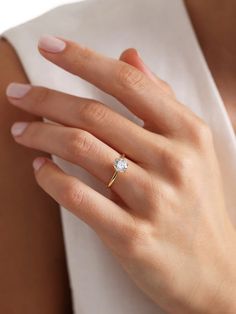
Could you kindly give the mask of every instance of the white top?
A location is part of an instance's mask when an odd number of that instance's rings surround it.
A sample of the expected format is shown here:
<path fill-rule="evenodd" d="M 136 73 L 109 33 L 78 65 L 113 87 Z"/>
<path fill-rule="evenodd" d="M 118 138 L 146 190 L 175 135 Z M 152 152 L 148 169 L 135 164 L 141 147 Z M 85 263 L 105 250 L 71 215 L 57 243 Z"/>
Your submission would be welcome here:
<path fill-rule="evenodd" d="M 7 31 L 3 34 L 15 48 L 21 60 L 25 70 L 32 84 L 42 85 L 76 95 L 92 98 L 102 101 L 124 115 L 139 124 L 139 120 L 117 101 L 81 79 L 67 73 L 43 58 L 37 51 L 37 42 L 41 34 L 50 34 L 64 37 L 88 46 L 111 57 L 118 58 L 121 52 L 128 47 L 135 47 L 152 70 L 172 86 L 178 98 L 209 124 L 213 133 L 216 152 L 219 159 L 223 177 L 226 197 L 227 207 L 232 219 L 236 224 L 236 195 L 235 191 L 236 175 L 236 143 L 234 131 L 223 103 L 199 46 L 182 0 L 88 0 L 59 7 L 31 21 Z M 153 314 L 164 313 L 135 286 L 128 276 L 91 228 L 61 207 L 64 233 L 70 279 L 73 294 L 74 314 L 81 314 Z M 52 155 L 54 161 L 65 171 L 81 179 L 97 190 L 103 193 L 105 189 L 104 185 L 83 169 L 60 158 Z"/>

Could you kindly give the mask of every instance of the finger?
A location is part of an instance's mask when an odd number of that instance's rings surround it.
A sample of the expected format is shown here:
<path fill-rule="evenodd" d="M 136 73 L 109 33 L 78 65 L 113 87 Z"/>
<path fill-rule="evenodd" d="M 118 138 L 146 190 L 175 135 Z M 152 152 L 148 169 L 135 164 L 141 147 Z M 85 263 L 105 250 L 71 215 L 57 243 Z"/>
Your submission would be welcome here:
<path fill-rule="evenodd" d="M 34 87 L 27 85 L 13 83 L 8 86 L 7 91 L 8 98 L 11 103 L 31 113 L 42 116 L 54 121 L 73 127 L 81 128 L 89 132 L 117 151 L 125 153 L 127 157 L 138 163 L 149 164 L 156 160 L 157 150 L 153 150 L 157 142 L 160 150 L 166 145 L 167 140 L 164 136 L 157 134 L 153 134 L 101 103 L 91 99 L 82 98 L 66 94 L 53 90 L 47 89 L 43 87 Z"/>
<path fill-rule="evenodd" d="M 43 36 L 39 42 L 39 48 L 42 55 L 49 60 L 70 72 L 77 75 L 91 83 L 107 93 L 115 97 L 125 105 L 131 111 L 145 122 L 153 125 L 156 130 L 165 134 L 174 133 L 174 134 L 183 132 L 187 135 L 186 125 L 183 126 L 184 121 L 192 118 L 193 114 L 190 109 L 177 102 L 161 90 L 157 88 L 156 84 L 143 73 L 127 63 L 104 56 L 88 48 L 79 45 L 73 42 L 60 39 L 49 36 Z"/>
<path fill-rule="evenodd" d="M 85 169 L 100 180 L 107 185 L 114 172 L 113 164 L 115 159 L 119 157 L 120 154 L 86 131 L 79 129 L 72 128 L 41 122 L 37 122 L 27 123 L 22 122 L 13 124 L 12 133 L 18 143 L 39 150 L 44 151 L 62 158 L 75 164 L 79 165 Z M 130 160 L 126 159 L 128 163 L 128 170 L 124 173 L 119 172 L 115 181 L 111 187 L 112 191 L 116 192 L 128 207 L 138 210 L 146 206 L 143 196 L 144 189 L 148 189 L 149 177 L 145 170 Z"/>
<path fill-rule="evenodd" d="M 162 80 L 151 71 L 148 66 L 144 63 L 136 49 L 132 48 L 129 48 L 122 52 L 122 53 L 119 59 L 133 66 L 144 73 L 145 74 L 152 80 L 156 83 L 156 85 L 166 93 L 171 96 L 175 97 L 175 95 L 172 89 L 166 82 Z"/>
<path fill-rule="evenodd" d="M 56 201 L 90 226 L 98 233 L 105 233 L 112 237 L 123 239 L 126 229 L 130 229 L 133 224 L 133 220 L 130 214 L 125 210 L 121 208 L 112 201 L 91 188 L 87 185 L 78 179 L 65 173 L 55 164 L 51 160 L 40 157 L 35 159 L 33 164 L 35 169 L 35 174 L 36 180 L 40 187 Z"/>

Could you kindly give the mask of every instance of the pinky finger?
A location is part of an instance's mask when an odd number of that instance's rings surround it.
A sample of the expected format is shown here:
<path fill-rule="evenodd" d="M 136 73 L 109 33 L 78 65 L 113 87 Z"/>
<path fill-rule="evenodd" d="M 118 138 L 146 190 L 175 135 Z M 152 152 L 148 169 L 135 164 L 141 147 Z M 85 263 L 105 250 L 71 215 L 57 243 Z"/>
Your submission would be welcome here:
<path fill-rule="evenodd" d="M 57 202 L 77 216 L 79 218 L 89 225 L 97 232 L 105 234 L 109 236 L 114 236 L 120 238 L 127 233 L 125 231 L 126 227 L 130 229 L 133 220 L 131 214 L 127 211 L 119 206 L 111 200 L 107 198 L 84 183 L 77 178 L 65 173 L 54 163 L 49 159 L 43 157 L 39 157 L 34 160 L 33 164 L 36 180 L 40 187 L 47 193 Z"/>

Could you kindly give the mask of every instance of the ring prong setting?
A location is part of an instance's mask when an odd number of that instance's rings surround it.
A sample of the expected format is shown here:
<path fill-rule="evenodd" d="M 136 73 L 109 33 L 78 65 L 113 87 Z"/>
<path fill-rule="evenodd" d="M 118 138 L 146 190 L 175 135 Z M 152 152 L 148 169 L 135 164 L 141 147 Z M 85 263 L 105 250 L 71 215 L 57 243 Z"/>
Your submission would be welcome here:
<path fill-rule="evenodd" d="M 114 162 L 114 167 L 117 172 L 125 172 L 127 170 L 128 166 L 128 164 L 125 158 L 121 157 L 117 158 L 116 158 Z"/>
<path fill-rule="evenodd" d="M 124 157 L 125 157 L 125 154 L 123 154 L 119 156 L 121 157 L 115 159 L 114 162 L 113 166 L 115 169 L 115 171 L 112 176 L 108 184 L 107 185 L 108 188 L 111 187 L 111 186 L 115 180 L 119 172 L 124 172 L 126 171 L 128 167 L 128 163 Z"/>

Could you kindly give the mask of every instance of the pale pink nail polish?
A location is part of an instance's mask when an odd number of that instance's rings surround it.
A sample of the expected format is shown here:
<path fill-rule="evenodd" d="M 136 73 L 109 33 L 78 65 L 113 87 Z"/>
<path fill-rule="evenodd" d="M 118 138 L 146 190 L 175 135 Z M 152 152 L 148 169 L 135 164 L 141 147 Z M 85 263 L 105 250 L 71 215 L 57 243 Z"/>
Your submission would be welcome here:
<path fill-rule="evenodd" d="M 53 36 L 49 35 L 44 35 L 39 39 L 38 46 L 38 47 L 48 52 L 55 53 L 56 53 L 60 52 L 64 50 L 66 46 L 66 44 L 64 41 L 57 38 Z"/>
<path fill-rule="evenodd" d="M 18 136 L 22 135 L 26 128 L 29 124 L 28 122 L 17 122 L 13 124 L 11 128 L 11 132 L 13 136 Z"/>
<path fill-rule="evenodd" d="M 19 99 L 24 97 L 29 91 L 32 87 L 32 86 L 28 84 L 14 83 L 10 83 L 7 88 L 6 91 L 6 95 L 9 97 L 15 98 Z"/>
<path fill-rule="evenodd" d="M 40 157 L 36 158 L 33 162 L 33 164 L 32 164 L 34 169 L 37 171 L 39 170 L 46 161 L 46 159 L 42 157 Z"/>

